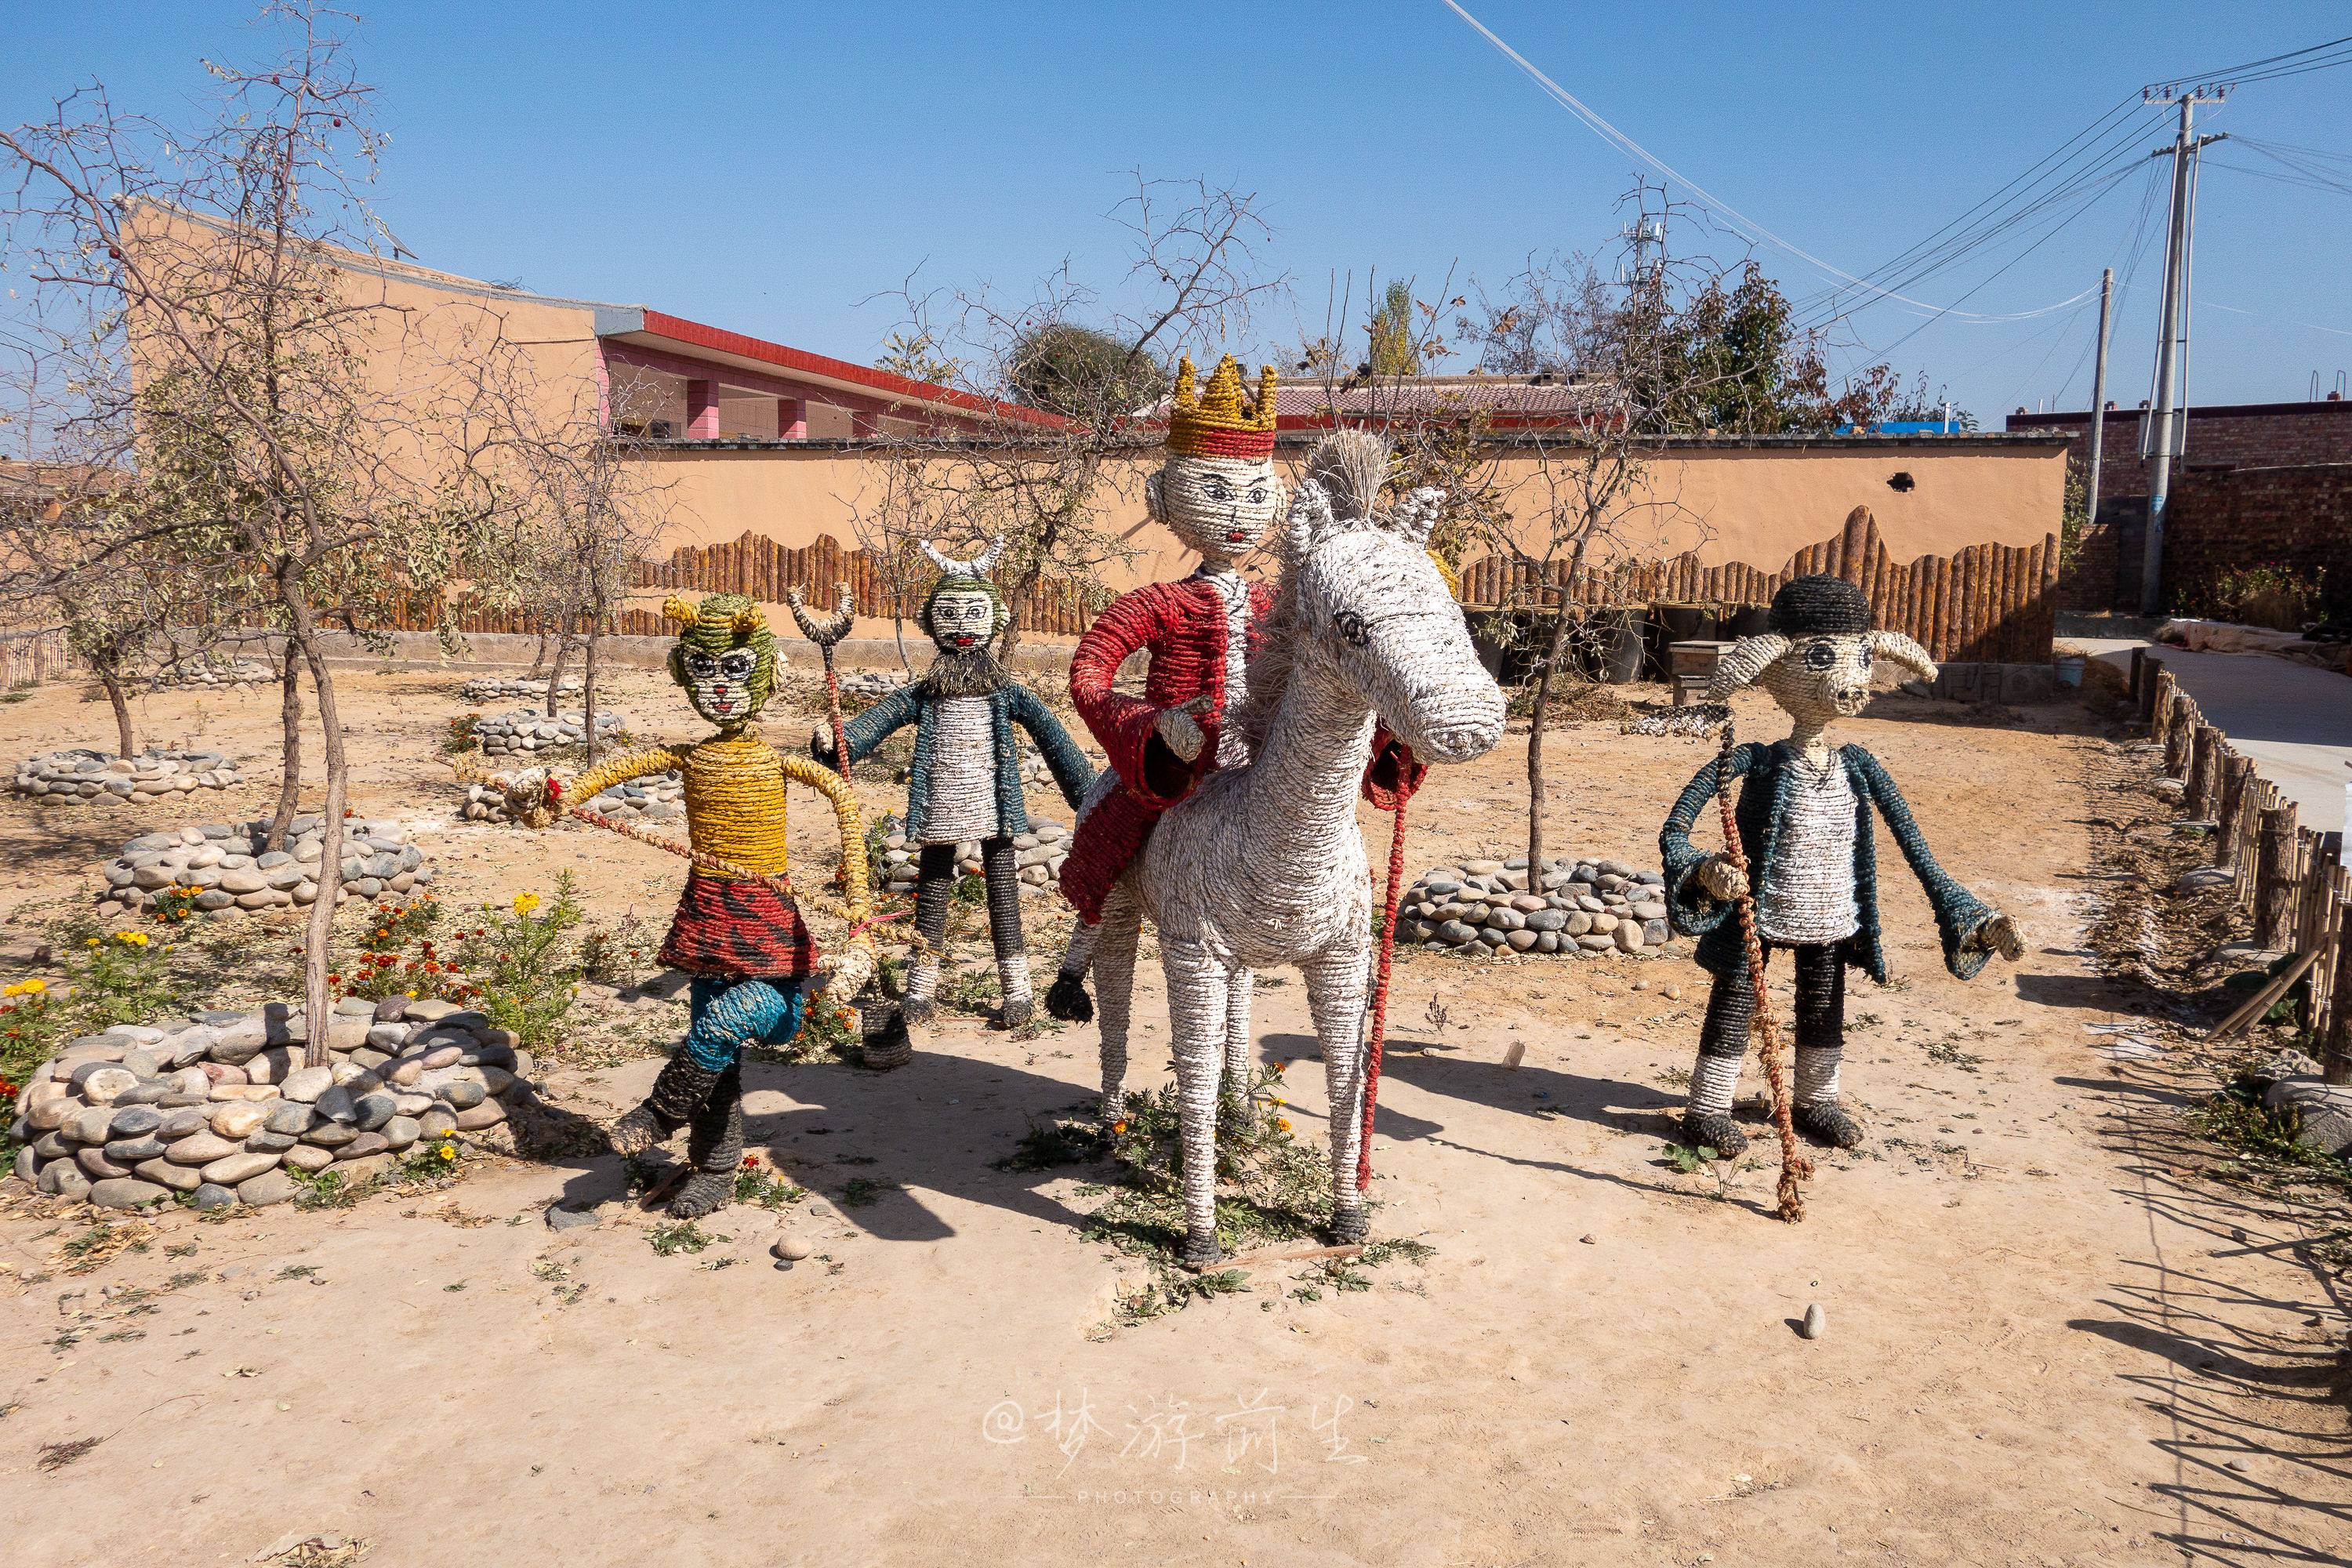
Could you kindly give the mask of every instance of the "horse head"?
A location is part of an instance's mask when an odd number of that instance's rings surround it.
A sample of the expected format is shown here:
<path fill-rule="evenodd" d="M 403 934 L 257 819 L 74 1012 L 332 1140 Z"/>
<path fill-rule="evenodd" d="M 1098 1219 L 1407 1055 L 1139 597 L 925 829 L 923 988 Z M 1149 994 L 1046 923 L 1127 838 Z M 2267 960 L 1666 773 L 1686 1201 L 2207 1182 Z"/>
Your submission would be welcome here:
<path fill-rule="evenodd" d="M 1351 463 L 1325 461 L 1324 445 L 1376 438 L 1343 432 L 1318 447 L 1279 538 L 1285 603 L 1276 614 L 1290 632 L 1291 659 L 1299 668 L 1318 668 L 1365 699 L 1389 731 L 1427 763 L 1464 763 L 1484 754 L 1498 742 L 1504 730 L 1504 699 L 1473 647 L 1465 617 L 1427 544 L 1444 501 L 1440 490 L 1417 490 L 1386 509 L 1372 506 L 1367 485 L 1345 481 Z"/>

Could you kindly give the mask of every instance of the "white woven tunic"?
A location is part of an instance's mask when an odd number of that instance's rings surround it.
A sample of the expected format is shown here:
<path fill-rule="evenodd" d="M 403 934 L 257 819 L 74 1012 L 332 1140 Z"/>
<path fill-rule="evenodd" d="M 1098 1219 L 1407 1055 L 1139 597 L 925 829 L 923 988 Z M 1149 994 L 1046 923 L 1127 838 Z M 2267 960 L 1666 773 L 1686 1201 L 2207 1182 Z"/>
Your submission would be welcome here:
<path fill-rule="evenodd" d="M 1758 933 L 1765 940 L 1784 944 L 1815 944 L 1839 942 L 1857 931 L 1859 921 L 1854 882 L 1856 801 L 1842 759 L 1833 753 L 1825 777 L 1801 758 L 1791 763 L 1794 781 L 1780 828 L 1775 855 L 1757 896 Z"/>
<path fill-rule="evenodd" d="M 993 765 L 993 730 L 989 699 L 983 695 L 941 698 L 935 702 L 932 733 L 933 748 L 929 772 L 929 797 L 924 816 L 923 843 L 948 844 L 1000 837 Z"/>

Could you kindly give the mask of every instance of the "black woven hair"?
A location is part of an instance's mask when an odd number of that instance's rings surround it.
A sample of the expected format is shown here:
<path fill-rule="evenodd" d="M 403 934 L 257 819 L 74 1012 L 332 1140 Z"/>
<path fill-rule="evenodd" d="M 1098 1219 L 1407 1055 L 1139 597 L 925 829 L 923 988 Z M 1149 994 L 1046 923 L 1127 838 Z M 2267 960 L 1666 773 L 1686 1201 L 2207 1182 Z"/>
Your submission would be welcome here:
<path fill-rule="evenodd" d="M 1823 574 L 1794 579 L 1777 591 L 1768 613 L 1771 631 L 1785 636 L 1817 634 L 1860 634 L 1870 630 L 1871 612 L 1868 599 L 1858 587 L 1842 578 Z"/>

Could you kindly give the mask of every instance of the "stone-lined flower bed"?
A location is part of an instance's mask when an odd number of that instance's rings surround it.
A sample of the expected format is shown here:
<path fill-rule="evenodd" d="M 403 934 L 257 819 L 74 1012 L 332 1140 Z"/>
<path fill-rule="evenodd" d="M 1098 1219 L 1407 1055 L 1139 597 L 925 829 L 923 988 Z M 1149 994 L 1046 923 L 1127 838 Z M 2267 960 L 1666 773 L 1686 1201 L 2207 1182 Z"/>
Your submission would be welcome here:
<path fill-rule="evenodd" d="M 541 749 L 580 743 L 584 736 L 584 710 L 566 710 L 552 717 L 534 709 L 518 709 L 477 721 L 471 732 L 486 756 L 526 756 Z M 625 729 L 627 721 L 619 715 L 601 710 L 596 718 L 600 743 Z"/>
<path fill-rule="evenodd" d="M 1402 896 L 1396 941 L 1453 951 L 1477 946 L 1543 952 L 1654 952 L 1671 940 L 1662 875 L 1615 860 L 1545 860 L 1535 886 L 1530 888 L 1524 856 L 1508 860 L 1474 859 L 1428 871 Z"/>
<path fill-rule="evenodd" d="M 150 679 L 150 687 L 156 690 L 192 689 L 218 689 L 247 690 L 258 686 L 275 684 L 279 677 L 268 664 L 248 658 L 225 662 L 207 662 L 162 669 Z"/>
<path fill-rule="evenodd" d="M 682 820 L 685 814 L 682 776 L 674 770 L 640 776 L 607 789 L 586 802 L 587 807 L 617 820 L 636 821 Z M 504 791 L 514 780 L 503 773 L 468 786 L 467 802 L 460 813 L 464 819 L 502 824 L 512 820 L 505 803 Z"/>
<path fill-rule="evenodd" d="M 1033 898 L 1055 883 L 1071 844 L 1069 830 L 1058 822 L 1031 817 L 1029 832 L 1013 837 L 1021 897 Z M 885 822 L 889 830 L 883 841 L 882 867 L 886 892 L 909 897 L 916 891 L 920 846 L 910 846 L 903 831 L 903 824 L 894 816 Z M 956 871 L 959 877 L 979 875 L 982 865 L 980 841 L 963 841 L 957 846 Z"/>
<path fill-rule="evenodd" d="M 483 676 L 468 680 L 458 690 L 459 699 L 471 703 L 503 700 L 536 700 L 543 703 L 547 695 L 547 680 L 515 677 Z M 580 678 L 568 675 L 559 682 L 556 690 L 558 698 L 579 697 L 583 689 Z"/>
<path fill-rule="evenodd" d="M 176 889 L 194 894 L 193 907 L 201 910 L 257 910 L 314 902 L 318 893 L 317 868 L 323 853 L 323 823 L 313 814 L 293 818 L 285 851 L 267 851 L 267 820 L 238 826 L 217 824 L 152 833 L 134 839 L 103 870 L 108 886 L 98 912 L 108 918 L 150 907 L 159 895 Z M 352 818 L 344 823 L 341 899 L 404 893 L 428 881 L 433 874 L 404 827 L 394 822 Z"/>
<path fill-rule="evenodd" d="M 129 1209 L 186 1194 L 199 1209 L 282 1203 L 300 1191 L 291 1173 L 335 1171 L 352 1185 L 389 1174 L 410 1150 L 499 1125 L 530 1088 L 532 1058 L 483 1015 L 443 1002 L 393 997 L 381 1004 L 348 997 L 327 1024 L 329 1066 L 302 1067 L 308 1028 L 300 1008 L 274 1004 L 252 1013 L 208 1012 L 163 1026 L 122 1026 L 73 1041 L 32 1073 L 19 1092 L 12 1134 L 21 1144 L 12 1173 L 46 1194 Z"/>
<path fill-rule="evenodd" d="M 79 803 L 108 797 L 124 801 L 150 800 L 206 789 L 227 789 L 243 782 L 236 765 L 217 752 L 149 751 L 129 760 L 100 751 L 71 747 L 20 762 L 12 787 L 17 794 L 55 802 Z"/>

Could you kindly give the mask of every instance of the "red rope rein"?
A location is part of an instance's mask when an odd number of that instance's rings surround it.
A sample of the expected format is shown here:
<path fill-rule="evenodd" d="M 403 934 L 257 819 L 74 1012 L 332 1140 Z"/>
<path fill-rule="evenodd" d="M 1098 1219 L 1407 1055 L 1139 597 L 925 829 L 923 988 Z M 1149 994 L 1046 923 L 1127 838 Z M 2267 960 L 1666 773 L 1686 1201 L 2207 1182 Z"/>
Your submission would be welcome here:
<path fill-rule="evenodd" d="M 1383 1048 L 1395 936 L 1404 863 L 1406 800 L 1401 792 L 1395 807 L 1373 1001 L 1373 1016 L 1367 1055 L 1363 1108 L 1356 1182 L 1359 1192 L 1368 1188 L 1371 1174 L 1370 1156 Z"/>

